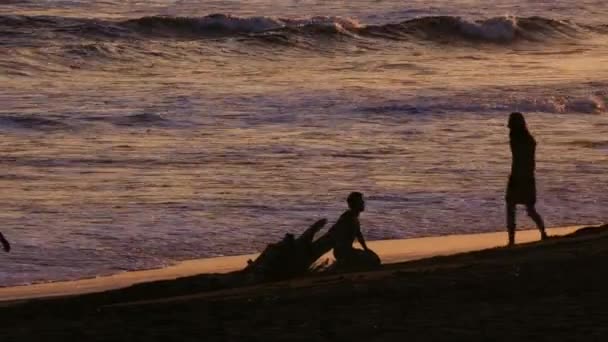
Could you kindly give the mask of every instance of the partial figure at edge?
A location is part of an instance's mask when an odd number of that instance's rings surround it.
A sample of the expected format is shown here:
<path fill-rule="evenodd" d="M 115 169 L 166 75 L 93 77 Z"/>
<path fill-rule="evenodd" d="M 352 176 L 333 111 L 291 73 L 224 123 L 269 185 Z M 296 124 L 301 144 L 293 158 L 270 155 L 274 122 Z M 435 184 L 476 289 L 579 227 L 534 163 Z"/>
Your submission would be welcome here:
<path fill-rule="evenodd" d="M 352 192 L 347 199 L 349 209 L 344 212 L 337 221 L 330 229 L 328 233 L 334 242 L 333 253 L 336 259 L 336 264 L 338 268 L 373 268 L 378 267 L 381 263 L 379 256 L 368 247 L 362 234 L 359 219 L 359 214 L 365 210 L 365 204 L 362 193 L 358 192 Z M 353 246 L 355 237 L 363 248 L 363 250 L 355 248 Z"/>
<path fill-rule="evenodd" d="M 10 253 L 11 247 L 8 241 L 0 231 L 0 243 L 5 251 Z"/>
<path fill-rule="evenodd" d="M 535 208 L 536 200 L 535 159 L 536 141 L 528 130 L 524 116 L 520 112 L 515 112 L 510 114 L 508 125 L 510 132 L 509 136 L 510 140 L 510 147 L 512 155 L 512 165 L 507 187 L 506 195 L 507 225 L 508 231 L 509 247 L 515 244 L 516 219 L 516 204 L 525 204 L 528 215 L 536 224 L 540 232 L 542 241 L 546 239 L 547 235 L 545 231 L 545 226 L 542 218 Z"/>

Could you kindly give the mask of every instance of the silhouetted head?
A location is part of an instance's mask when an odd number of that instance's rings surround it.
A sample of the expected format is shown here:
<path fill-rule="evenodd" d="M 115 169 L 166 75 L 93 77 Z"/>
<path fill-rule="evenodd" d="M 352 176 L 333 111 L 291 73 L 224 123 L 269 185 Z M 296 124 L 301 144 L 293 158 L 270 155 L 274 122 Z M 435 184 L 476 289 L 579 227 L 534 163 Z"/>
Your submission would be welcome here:
<path fill-rule="evenodd" d="M 353 192 L 348 196 L 347 201 L 348 205 L 351 210 L 359 212 L 363 212 L 365 209 L 365 203 L 363 198 L 363 194 L 359 192 Z"/>
<path fill-rule="evenodd" d="M 514 112 L 510 114 L 510 115 L 508 123 L 508 127 L 512 130 L 526 130 L 526 122 L 524 117 L 522 113 L 518 112 Z"/>

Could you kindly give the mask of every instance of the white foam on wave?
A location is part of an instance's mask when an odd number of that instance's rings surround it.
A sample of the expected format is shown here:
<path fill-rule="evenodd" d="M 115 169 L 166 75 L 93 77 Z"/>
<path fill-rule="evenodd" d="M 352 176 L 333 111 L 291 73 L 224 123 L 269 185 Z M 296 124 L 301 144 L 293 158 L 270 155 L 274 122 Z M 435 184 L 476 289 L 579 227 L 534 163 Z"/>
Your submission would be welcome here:
<path fill-rule="evenodd" d="M 572 99 L 566 106 L 567 111 L 575 112 L 588 113 L 602 113 L 606 112 L 606 104 L 605 99 L 598 96 L 591 96 L 587 98 Z"/>
<path fill-rule="evenodd" d="M 514 103 L 515 110 L 529 112 L 565 113 L 601 114 L 606 112 L 606 103 L 604 99 L 596 95 L 592 95 L 587 97 L 579 97 L 553 96 L 545 98 L 536 98 L 520 100 Z"/>
<path fill-rule="evenodd" d="M 305 26 L 321 26 L 334 27 L 350 31 L 353 31 L 365 27 L 356 20 L 352 18 L 345 17 L 327 16 L 315 16 L 315 17 L 304 19 L 296 19 L 288 20 L 287 22 L 289 26 L 296 26 L 300 27 Z"/>
<path fill-rule="evenodd" d="M 510 97 L 505 99 L 499 98 L 470 98 L 438 97 L 420 98 L 413 100 L 405 100 L 387 101 L 377 104 L 359 107 L 358 111 L 375 114 L 382 113 L 417 114 L 427 114 L 453 112 L 465 112 L 482 113 L 495 111 L 506 112 L 513 111 L 560 114 L 603 114 L 607 112 L 606 98 L 600 95 L 578 96 L 555 96 Z"/>
<path fill-rule="evenodd" d="M 285 28 L 297 28 L 314 26 L 317 27 L 330 27 L 342 31 L 350 31 L 362 27 L 357 21 L 351 18 L 347 18 L 331 16 L 317 16 L 309 18 L 295 19 L 286 19 L 274 17 L 259 16 L 249 17 L 243 17 L 221 14 L 215 14 L 199 18 L 198 23 L 200 29 L 212 28 L 235 32 L 257 33 Z"/>

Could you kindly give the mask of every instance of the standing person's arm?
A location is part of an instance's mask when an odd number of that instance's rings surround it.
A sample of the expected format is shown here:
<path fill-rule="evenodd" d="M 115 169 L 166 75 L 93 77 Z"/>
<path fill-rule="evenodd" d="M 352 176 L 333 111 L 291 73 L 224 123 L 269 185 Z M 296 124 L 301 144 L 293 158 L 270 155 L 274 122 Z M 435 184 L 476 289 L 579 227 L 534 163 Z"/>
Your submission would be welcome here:
<path fill-rule="evenodd" d="M 511 155 L 512 165 L 513 167 L 513 163 L 516 163 L 516 160 L 519 156 L 521 149 L 520 145 L 521 145 L 519 141 L 517 140 L 518 138 L 512 134 L 510 136 L 509 143 Z"/>

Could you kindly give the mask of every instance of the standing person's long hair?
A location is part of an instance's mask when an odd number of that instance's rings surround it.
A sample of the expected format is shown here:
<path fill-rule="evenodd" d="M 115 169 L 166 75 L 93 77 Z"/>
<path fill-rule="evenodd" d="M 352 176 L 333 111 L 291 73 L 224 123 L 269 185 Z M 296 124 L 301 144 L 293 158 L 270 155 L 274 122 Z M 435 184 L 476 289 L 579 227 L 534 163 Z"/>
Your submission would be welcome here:
<path fill-rule="evenodd" d="M 508 122 L 508 126 L 510 130 L 510 134 L 509 134 L 511 141 L 517 141 L 526 140 L 531 141 L 535 143 L 535 140 L 529 131 L 524 117 L 520 112 L 515 112 L 510 114 L 509 120 Z"/>

